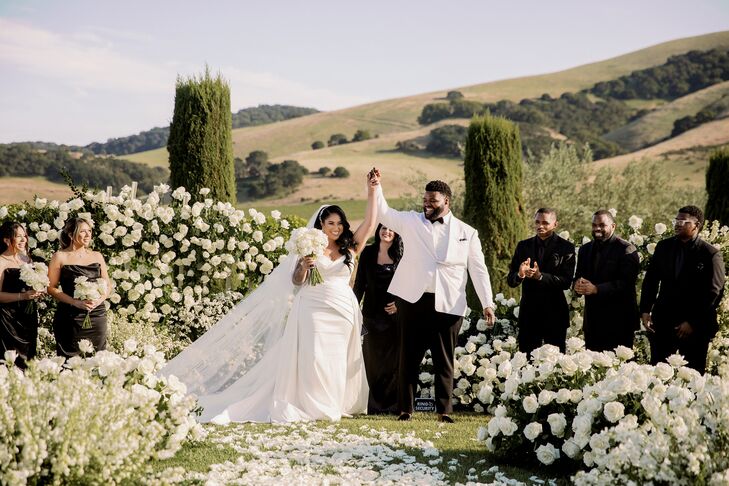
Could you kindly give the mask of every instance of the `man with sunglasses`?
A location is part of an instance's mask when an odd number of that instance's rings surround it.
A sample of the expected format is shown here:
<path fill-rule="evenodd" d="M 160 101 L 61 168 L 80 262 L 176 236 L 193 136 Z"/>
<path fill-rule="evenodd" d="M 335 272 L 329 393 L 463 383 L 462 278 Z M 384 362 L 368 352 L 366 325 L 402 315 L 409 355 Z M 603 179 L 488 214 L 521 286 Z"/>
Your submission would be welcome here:
<path fill-rule="evenodd" d="M 708 346 L 718 329 L 716 308 L 720 300 L 725 280 L 725 266 L 721 252 L 698 236 L 704 222 L 703 212 L 697 206 L 686 206 L 681 208 L 673 222 L 675 235 L 658 243 L 643 282 L 640 304 L 641 316 L 644 325 L 651 334 L 651 362 L 656 365 L 678 351 L 688 362 L 688 366 L 704 373 Z"/>

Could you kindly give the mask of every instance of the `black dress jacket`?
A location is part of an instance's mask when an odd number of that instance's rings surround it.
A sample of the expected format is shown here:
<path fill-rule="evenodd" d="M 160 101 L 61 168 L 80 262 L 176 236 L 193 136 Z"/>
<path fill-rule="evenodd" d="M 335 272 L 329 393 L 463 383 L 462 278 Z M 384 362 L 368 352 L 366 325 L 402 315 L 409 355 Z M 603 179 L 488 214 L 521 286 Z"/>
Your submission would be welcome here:
<path fill-rule="evenodd" d="M 585 310 L 583 318 L 583 327 L 610 333 L 612 329 L 618 328 L 626 331 L 637 330 L 639 326 L 639 316 L 636 293 L 636 284 L 640 269 L 640 260 L 636 246 L 614 235 L 607 240 L 599 243 L 593 240 L 581 246 L 579 250 L 575 280 L 585 278 L 597 287 L 599 293 L 585 296 Z"/>
<path fill-rule="evenodd" d="M 645 276 L 642 287 L 640 309 L 644 313 L 652 312 L 652 320 L 657 330 L 665 330 L 676 326 L 683 322 L 687 322 L 703 337 L 711 339 L 718 330 L 716 309 L 721 297 L 725 281 L 725 266 L 722 253 L 713 246 L 700 238 L 683 244 L 675 235 L 658 243 Z"/>
<path fill-rule="evenodd" d="M 569 327 L 569 310 L 564 291 L 570 287 L 575 268 L 575 248 L 573 244 L 554 233 L 546 242 L 541 260 L 538 258 L 540 241 L 538 236 L 523 240 L 518 243 L 510 265 L 507 281 L 512 288 L 522 285 L 522 293 L 519 311 L 519 325 L 521 330 L 528 329 L 538 329 L 546 323 L 565 328 Z M 528 258 L 537 262 L 542 276 L 541 280 L 527 278 L 523 279 L 518 276 L 519 266 Z"/>

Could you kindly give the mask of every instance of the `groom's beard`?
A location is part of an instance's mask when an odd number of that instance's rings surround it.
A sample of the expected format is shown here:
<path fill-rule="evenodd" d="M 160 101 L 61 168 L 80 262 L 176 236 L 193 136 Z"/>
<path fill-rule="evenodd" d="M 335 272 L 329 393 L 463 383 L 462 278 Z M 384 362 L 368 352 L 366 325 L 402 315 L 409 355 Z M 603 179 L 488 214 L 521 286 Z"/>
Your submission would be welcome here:
<path fill-rule="evenodd" d="M 424 206 L 423 211 L 426 218 L 427 219 L 431 221 L 432 221 L 438 218 L 442 215 L 445 210 L 445 206 L 442 206 L 438 208 L 433 208 L 433 209 L 429 216 Z"/>

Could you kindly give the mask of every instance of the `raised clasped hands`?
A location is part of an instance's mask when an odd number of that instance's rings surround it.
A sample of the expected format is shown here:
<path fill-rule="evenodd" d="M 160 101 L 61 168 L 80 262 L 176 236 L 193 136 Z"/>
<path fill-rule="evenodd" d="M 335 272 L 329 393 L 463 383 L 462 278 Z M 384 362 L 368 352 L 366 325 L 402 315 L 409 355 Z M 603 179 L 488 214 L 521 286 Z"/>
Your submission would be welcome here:
<path fill-rule="evenodd" d="M 580 295 L 590 295 L 597 294 L 598 291 L 596 286 L 588 280 L 583 278 L 579 278 L 575 283 L 574 288 L 575 292 Z"/>
<path fill-rule="evenodd" d="M 380 184 L 381 175 L 379 170 L 375 167 L 374 167 L 368 172 L 367 176 L 370 187 L 375 187 Z"/>
<path fill-rule="evenodd" d="M 523 279 L 527 278 L 540 280 L 541 274 L 537 261 L 532 262 L 530 257 L 525 260 L 525 261 L 520 264 L 518 275 Z"/>

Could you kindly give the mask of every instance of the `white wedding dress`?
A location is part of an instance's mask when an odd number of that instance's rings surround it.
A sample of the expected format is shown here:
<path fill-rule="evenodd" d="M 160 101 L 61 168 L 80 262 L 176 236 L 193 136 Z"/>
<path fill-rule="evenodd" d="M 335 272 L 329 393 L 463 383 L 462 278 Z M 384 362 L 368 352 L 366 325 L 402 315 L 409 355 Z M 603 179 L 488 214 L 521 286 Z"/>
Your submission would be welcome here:
<path fill-rule="evenodd" d="M 203 410 L 201 421 L 223 424 L 230 422 L 287 422 L 325 419 L 333 421 L 356 414 L 366 413 L 368 392 L 361 347 L 362 315 L 356 298 L 349 284 L 351 270 L 342 256 L 333 261 L 322 255 L 316 264 L 325 282 L 314 286 L 305 284 L 296 289 L 290 284 L 294 259 L 290 255 L 262 285 L 204 335 L 166 365 L 159 374 L 176 376 L 196 395 Z"/>

